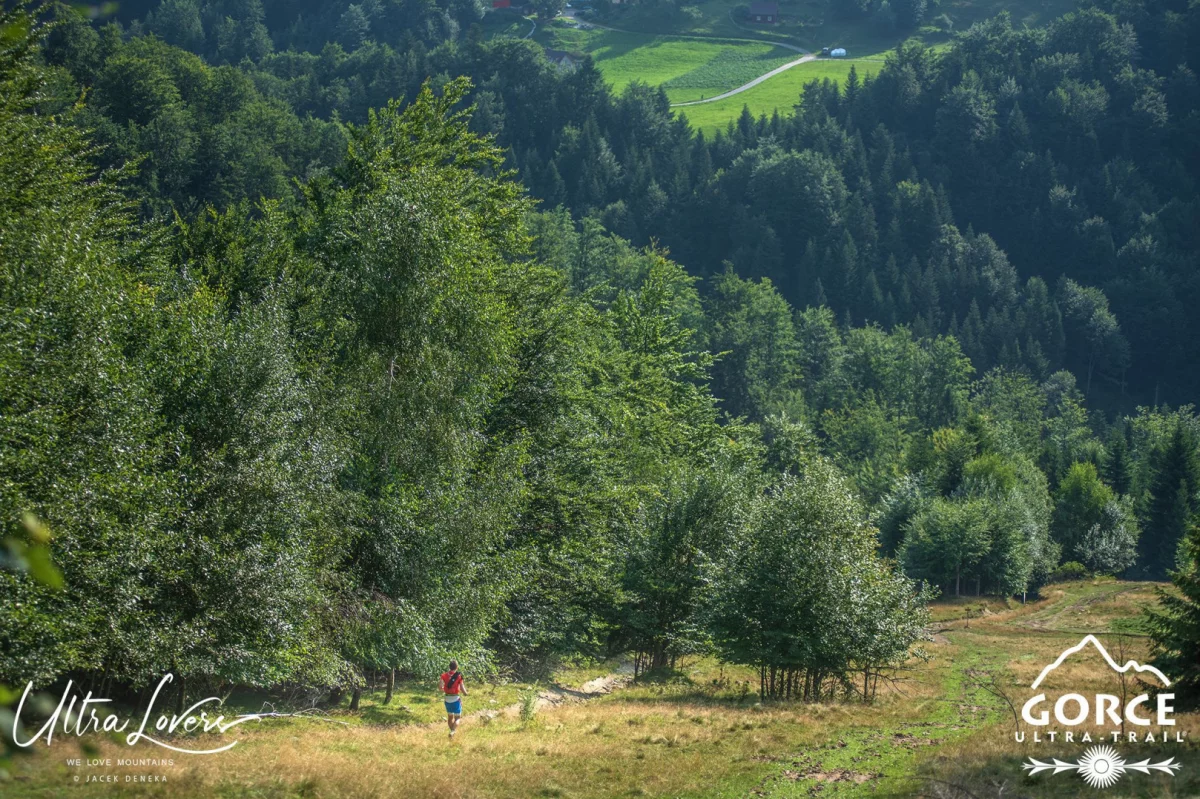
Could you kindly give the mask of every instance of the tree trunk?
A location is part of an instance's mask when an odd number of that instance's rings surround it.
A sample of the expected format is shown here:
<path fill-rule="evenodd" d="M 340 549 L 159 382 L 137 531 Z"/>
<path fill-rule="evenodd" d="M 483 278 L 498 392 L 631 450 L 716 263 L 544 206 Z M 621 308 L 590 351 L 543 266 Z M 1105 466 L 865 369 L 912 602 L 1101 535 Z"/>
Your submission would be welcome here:
<path fill-rule="evenodd" d="M 957 597 L 961 596 L 960 588 L 961 586 L 961 566 L 956 565 L 955 584 L 955 596 Z"/>
<path fill-rule="evenodd" d="M 395 669 L 393 668 L 388 671 L 386 686 L 386 693 L 383 702 L 384 705 L 388 705 L 392 701 L 395 682 Z"/>
<path fill-rule="evenodd" d="M 355 711 L 359 710 L 359 706 L 361 694 L 361 687 L 356 685 L 352 693 L 351 702 L 349 708 L 351 711 Z"/>
<path fill-rule="evenodd" d="M 185 704 L 186 680 L 182 675 L 178 675 L 178 691 L 176 699 L 176 716 L 182 716 Z"/>

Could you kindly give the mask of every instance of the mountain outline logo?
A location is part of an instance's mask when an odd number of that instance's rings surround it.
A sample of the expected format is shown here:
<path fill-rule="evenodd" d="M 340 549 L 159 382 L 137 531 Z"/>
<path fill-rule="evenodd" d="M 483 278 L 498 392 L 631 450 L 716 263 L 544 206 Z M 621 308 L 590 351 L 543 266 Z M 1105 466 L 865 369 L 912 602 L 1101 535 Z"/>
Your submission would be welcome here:
<path fill-rule="evenodd" d="M 1068 657 L 1081 651 L 1090 643 L 1096 648 L 1111 668 L 1117 673 L 1126 673 L 1132 669 L 1139 674 L 1149 672 L 1158 678 L 1164 687 L 1170 686 L 1171 682 L 1160 670 L 1153 666 L 1140 664 L 1132 658 L 1123 665 L 1118 665 L 1100 641 L 1093 634 L 1088 634 L 1077 644 L 1063 651 L 1054 662 L 1046 666 L 1032 684 L 1030 689 L 1037 689 L 1046 677 L 1061 665 Z"/>
<path fill-rule="evenodd" d="M 1092 730 L 1078 732 L 1072 729 L 1094 717 L 1097 727 L 1111 720 L 1114 726 L 1111 735 L 1112 742 L 1145 743 L 1168 742 L 1166 729 L 1177 723 L 1171 717 L 1174 694 L 1157 691 L 1142 693 L 1128 701 L 1123 690 L 1120 697 L 1098 692 L 1091 699 L 1079 693 L 1065 693 L 1053 702 L 1053 718 L 1065 731 L 1048 731 L 1048 739 L 1052 744 L 1062 734 L 1064 743 L 1075 743 L 1074 736 L 1079 735 L 1079 744 L 1093 744 Z M 1048 771 L 1051 775 L 1074 772 L 1092 788 L 1102 789 L 1110 787 L 1128 773 L 1176 775 L 1183 767 L 1174 756 L 1154 762 L 1147 758 L 1136 761 L 1121 754 L 1107 742 L 1104 734 L 1096 733 L 1101 745 L 1089 746 L 1077 760 L 1065 760 L 1054 757 L 1044 761 L 1030 756 L 1021 768 L 1031 777 Z M 1068 648 L 1042 670 L 1030 688 L 1036 691 L 1046 678 L 1069 658 L 1091 645 L 1114 672 L 1122 675 L 1132 671 L 1140 675 L 1150 673 L 1166 688 L 1172 683 L 1157 667 L 1142 664 L 1133 659 L 1119 665 L 1095 635 L 1087 634 L 1075 645 Z M 1021 709 L 1021 717 L 1034 728 L 1033 743 L 1042 742 L 1037 728 L 1051 725 L 1050 710 L 1031 711 L 1048 700 L 1044 691 L 1029 699 Z M 1151 699 L 1152 692 L 1157 700 L 1157 720 L 1136 713 L 1136 709 Z M 1025 731 L 1018 729 L 1014 738 L 1019 744 L 1026 741 Z M 1156 724 L 1160 731 L 1146 731 L 1144 738 L 1137 730 Z M 1134 725 L 1132 732 L 1126 732 L 1125 721 Z M 1183 739 L 1177 731 L 1174 741 L 1182 743 Z M 1120 705 L 1125 702 L 1122 718 Z"/>

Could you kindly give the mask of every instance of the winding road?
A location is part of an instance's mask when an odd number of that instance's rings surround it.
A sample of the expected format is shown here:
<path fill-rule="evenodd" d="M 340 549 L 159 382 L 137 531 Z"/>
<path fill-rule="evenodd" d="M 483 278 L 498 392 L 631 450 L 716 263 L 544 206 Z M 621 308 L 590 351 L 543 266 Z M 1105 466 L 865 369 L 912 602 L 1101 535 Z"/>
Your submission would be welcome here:
<path fill-rule="evenodd" d="M 726 92 L 710 98 L 685 102 L 671 103 L 671 107 L 686 107 L 719 101 L 738 94 L 752 88 L 774 76 L 803 63 L 816 60 L 819 56 L 809 54 L 769 71 L 747 83 Z"/>
<path fill-rule="evenodd" d="M 789 43 L 758 38 L 690 35 L 686 34 L 645 34 L 666 36 L 673 38 L 704 40 L 746 41 L 761 44 L 766 44 L 800 53 L 802 57 L 782 65 L 763 74 L 749 82 L 728 91 L 705 99 L 683 102 L 671 103 L 671 107 L 686 107 L 715 102 L 731 97 L 748 90 L 773 77 L 791 68 L 818 58 L 809 51 Z M 573 9 L 567 9 L 560 15 L 564 18 L 569 19 L 577 24 L 620 33 L 638 33 L 590 22 L 585 22 L 575 18 Z M 731 10 L 730 17 L 735 27 L 744 30 L 733 18 Z"/>

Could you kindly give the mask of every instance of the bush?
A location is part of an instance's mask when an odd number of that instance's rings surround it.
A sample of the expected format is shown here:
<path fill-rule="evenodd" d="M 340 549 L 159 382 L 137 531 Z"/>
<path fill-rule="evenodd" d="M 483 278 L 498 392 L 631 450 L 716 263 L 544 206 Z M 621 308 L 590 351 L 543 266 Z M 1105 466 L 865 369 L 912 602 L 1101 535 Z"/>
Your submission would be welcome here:
<path fill-rule="evenodd" d="M 530 688 L 521 692 L 519 696 L 520 708 L 519 712 L 522 723 L 528 723 L 532 721 L 536 714 L 537 710 L 537 702 L 539 693 L 536 688 Z"/>
<path fill-rule="evenodd" d="M 1091 575 L 1089 571 L 1082 563 L 1074 561 L 1070 561 L 1060 565 L 1051 575 L 1051 582 L 1064 582 L 1084 579 Z"/>

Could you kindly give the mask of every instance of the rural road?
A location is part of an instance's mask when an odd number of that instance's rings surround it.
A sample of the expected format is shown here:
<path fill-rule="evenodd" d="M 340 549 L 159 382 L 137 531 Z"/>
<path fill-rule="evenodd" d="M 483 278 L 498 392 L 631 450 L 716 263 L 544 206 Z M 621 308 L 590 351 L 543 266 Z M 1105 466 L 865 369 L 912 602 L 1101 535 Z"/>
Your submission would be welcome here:
<path fill-rule="evenodd" d="M 796 66 L 817 59 L 816 55 L 805 55 L 800 58 L 785 64 L 763 74 L 749 82 L 731 90 L 713 97 L 694 101 L 671 103 L 671 107 L 686 107 L 719 101 L 738 94 L 754 87 L 772 77 Z"/>
<path fill-rule="evenodd" d="M 749 82 L 733 89 L 713 97 L 699 100 L 675 103 L 671 103 L 671 107 L 686 107 L 719 101 L 738 94 L 754 87 L 766 80 L 798 65 L 814 60 L 818 57 L 798 46 L 783 42 L 754 38 L 722 37 L 676 34 L 644 34 L 653 36 L 658 35 L 684 39 L 709 40 L 743 41 L 767 44 L 800 53 L 802 57 L 780 66 L 761 75 Z M 620 33 L 635 33 L 630 31 L 610 27 L 592 22 L 584 22 L 575 17 L 573 8 L 562 11 L 561 16 L 579 24 Z M 734 25 L 740 29 L 744 30 L 734 20 Z"/>

